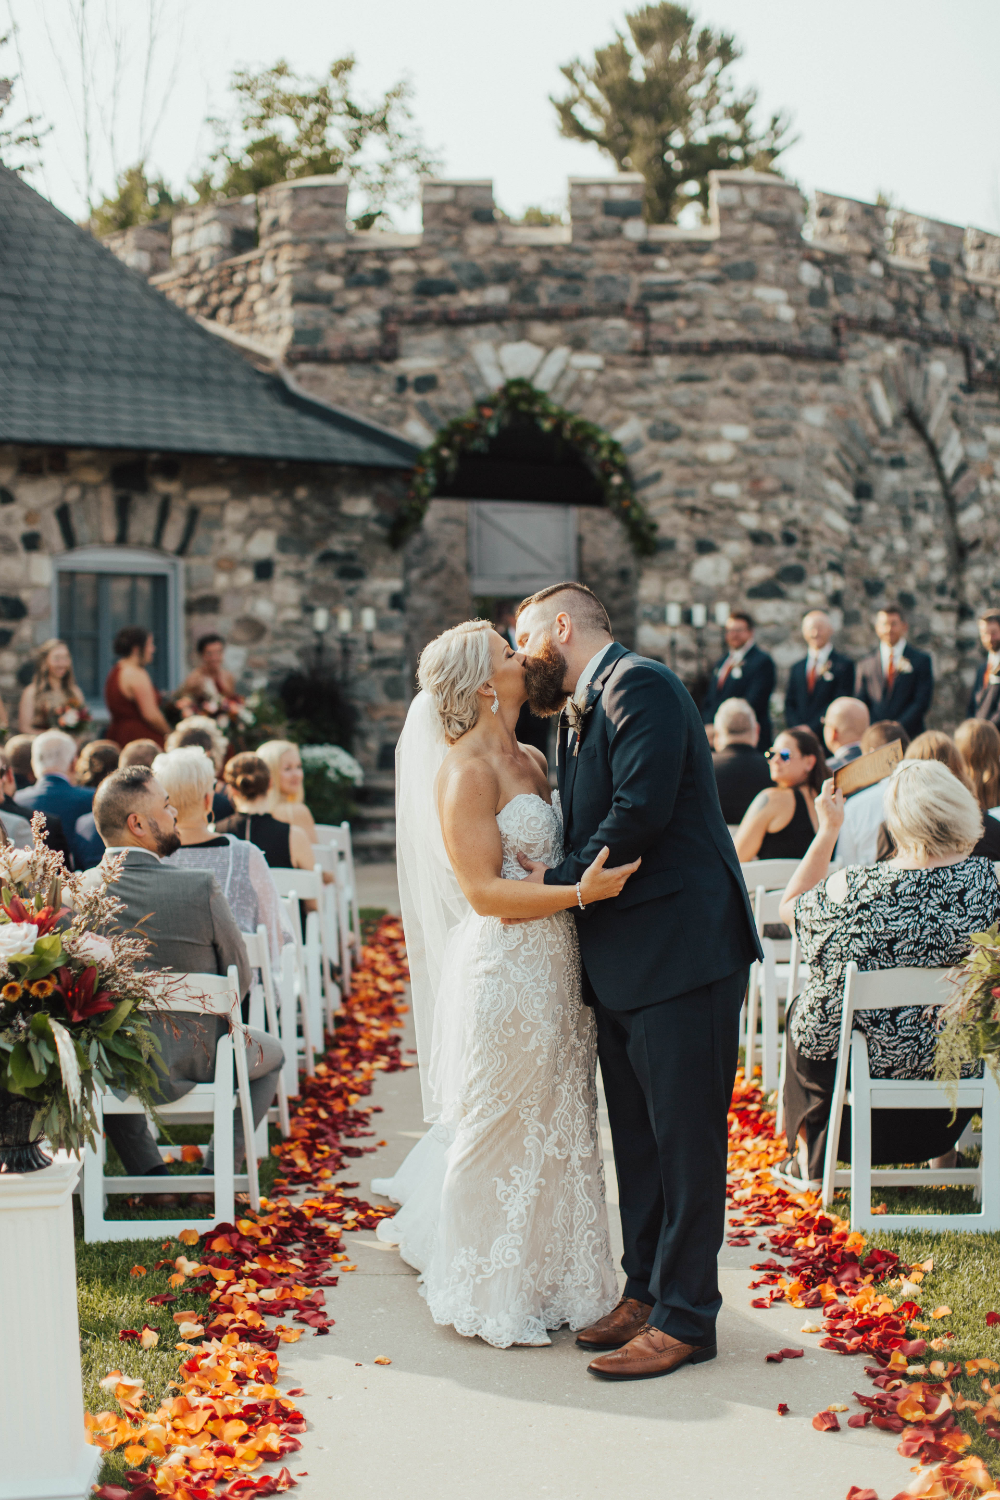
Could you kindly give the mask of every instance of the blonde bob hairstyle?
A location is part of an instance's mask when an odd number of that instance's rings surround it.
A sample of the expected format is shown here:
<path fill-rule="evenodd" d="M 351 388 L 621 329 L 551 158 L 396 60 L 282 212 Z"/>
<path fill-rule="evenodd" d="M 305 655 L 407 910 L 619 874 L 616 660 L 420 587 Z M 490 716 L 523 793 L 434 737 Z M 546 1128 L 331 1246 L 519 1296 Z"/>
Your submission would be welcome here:
<path fill-rule="evenodd" d="M 884 817 L 889 832 L 899 850 L 934 859 L 969 854 L 983 834 L 983 814 L 977 801 L 965 784 L 938 760 L 903 760 L 892 775 L 884 798 Z"/>
<path fill-rule="evenodd" d="M 293 797 L 286 796 L 280 789 L 280 775 L 281 761 L 287 752 L 293 751 L 300 756 L 300 750 L 298 745 L 286 740 L 271 740 L 259 745 L 254 753 L 265 762 L 271 774 L 271 794 L 270 805 L 273 807 L 279 804 L 303 804 L 305 800 L 304 795 L 304 787 L 300 788 L 298 794 Z"/>
<path fill-rule="evenodd" d="M 426 646 L 419 659 L 417 676 L 420 687 L 430 696 L 438 713 L 447 743 L 454 744 L 478 722 L 481 705 L 478 690 L 490 676 L 493 668 L 490 646 L 493 626 L 485 620 L 469 620 L 445 631 Z"/>
<path fill-rule="evenodd" d="M 213 763 L 202 747 L 190 746 L 159 754 L 153 761 L 152 772 L 167 793 L 181 820 L 204 809 L 205 799 L 215 788 L 216 775 Z"/>

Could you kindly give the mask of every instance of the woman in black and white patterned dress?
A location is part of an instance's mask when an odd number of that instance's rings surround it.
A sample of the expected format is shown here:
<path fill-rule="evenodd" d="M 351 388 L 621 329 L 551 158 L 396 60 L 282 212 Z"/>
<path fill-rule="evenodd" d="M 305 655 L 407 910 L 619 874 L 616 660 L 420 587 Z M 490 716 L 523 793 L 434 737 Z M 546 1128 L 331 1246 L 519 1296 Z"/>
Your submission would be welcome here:
<path fill-rule="evenodd" d="M 804 1140 L 807 1164 L 792 1156 L 782 1169 L 788 1177 L 818 1182 L 822 1174 L 840 1034 L 844 971 L 853 960 L 861 972 L 902 967 L 948 967 L 968 953 L 970 936 L 1000 919 L 1000 887 L 991 861 L 969 855 L 982 833 L 982 811 L 966 788 L 938 761 L 904 761 L 893 775 L 885 796 L 885 821 L 897 847 L 896 857 L 884 864 L 848 867 L 824 879 L 843 819 L 843 798 L 828 781 L 816 803 L 819 831 L 784 895 L 780 916 L 795 928 L 810 976 L 789 1011 L 784 1103 L 787 1138 L 794 1153 L 798 1136 Z M 859 1012 L 856 1026 L 867 1035 L 872 1077 L 903 1079 L 932 1076 L 936 1038 L 934 1026 L 921 1007 L 906 1007 L 886 1012 Z M 872 1111 L 872 1163 L 885 1164 L 941 1157 L 952 1148 L 972 1112 L 959 1111 L 953 1123 L 949 1109 Z M 850 1160 L 850 1110 L 845 1108 L 838 1153 L 841 1160 Z"/>

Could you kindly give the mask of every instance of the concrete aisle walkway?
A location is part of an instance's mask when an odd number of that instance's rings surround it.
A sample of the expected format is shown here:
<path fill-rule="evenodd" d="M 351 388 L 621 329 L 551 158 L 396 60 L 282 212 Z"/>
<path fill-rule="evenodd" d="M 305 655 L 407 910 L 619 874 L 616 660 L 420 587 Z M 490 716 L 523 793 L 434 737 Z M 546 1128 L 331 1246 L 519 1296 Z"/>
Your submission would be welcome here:
<path fill-rule="evenodd" d="M 798 1331 L 814 1316 L 780 1306 L 764 1312 L 750 1308 L 749 1265 L 761 1252 L 725 1248 L 721 1261 L 724 1298 L 717 1361 L 662 1379 L 614 1385 L 586 1375 L 586 1357 L 567 1330 L 554 1335 L 552 1348 L 497 1350 L 431 1323 L 412 1271 L 369 1231 L 344 1237 L 356 1270 L 328 1292 L 328 1308 L 337 1322 L 329 1337 L 281 1347 L 284 1385 L 305 1387 L 301 1404 L 311 1426 L 291 1471 L 308 1470 L 300 1488 L 304 1500 L 358 1493 L 398 1500 L 507 1500 L 510 1496 L 576 1500 L 672 1500 L 675 1495 L 700 1500 L 843 1500 L 852 1484 L 872 1487 L 885 1500 L 909 1483 L 909 1467 L 886 1432 L 847 1429 L 844 1412 L 840 1434 L 820 1434 L 811 1427 L 812 1415 L 832 1401 L 846 1402 L 853 1413 L 852 1389 L 869 1390 L 861 1361 L 818 1350 L 819 1337 Z M 373 1097 L 385 1112 L 373 1121 L 388 1145 L 342 1174 L 368 1198 L 372 1176 L 390 1176 L 423 1131 L 417 1071 L 383 1077 Z M 385 905 L 392 887 L 378 867 L 361 867 L 362 904 L 379 881 Z M 609 1139 L 604 1129 L 612 1232 L 621 1249 Z M 806 1358 L 780 1365 L 765 1364 L 765 1353 L 783 1346 L 806 1347 Z M 792 1414 L 778 1417 L 777 1403 L 788 1402 Z M 392 1360 L 390 1367 L 373 1364 L 380 1355 Z"/>

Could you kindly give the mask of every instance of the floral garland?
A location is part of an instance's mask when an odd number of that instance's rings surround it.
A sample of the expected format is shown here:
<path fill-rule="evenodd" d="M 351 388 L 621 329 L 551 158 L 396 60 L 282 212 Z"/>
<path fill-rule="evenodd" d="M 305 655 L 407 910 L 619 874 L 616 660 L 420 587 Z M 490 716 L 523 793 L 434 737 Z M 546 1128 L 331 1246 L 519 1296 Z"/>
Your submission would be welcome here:
<path fill-rule="evenodd" d="M 428 505 L 443 484 L 454 478 L 463 452 L 485 453 L 492 439 L 517 416 L 529 416 L 542 431 L 552 433 L 576 450 L 600 487 L 606 507 L 620 518 L 638 555 L 645 556 L 656 552 L 656 524 L 637 498 L 622 446 L 601 428 L 557 405 L 525 379 L 511 379 L 495 393 L 443 427 L 418 459 L 408 495 L 390 533 L 393 545 L 400 546 L 421 524 Z"/>

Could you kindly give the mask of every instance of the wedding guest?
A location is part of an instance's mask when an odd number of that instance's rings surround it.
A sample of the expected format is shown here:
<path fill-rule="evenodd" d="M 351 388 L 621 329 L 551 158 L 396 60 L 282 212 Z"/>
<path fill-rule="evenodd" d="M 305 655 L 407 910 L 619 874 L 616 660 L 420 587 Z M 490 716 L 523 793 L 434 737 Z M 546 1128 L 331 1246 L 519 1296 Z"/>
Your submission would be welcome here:
<path fill-rule="evenodd" d="M 151 769 L 153 761 L 162 751 L 161 747 L 153 739 L 140 739 L 132 741 L 120 751 L 119 768 L 126 769 L 132 766 L 144 766 Z"/>
<path fill-rule="evenodd" d="M 906 760 L 894 770 L 885 797 L 886 822 L 898 851 L 889 863 L 827 872 L 844 818 L 843 796 L 827 781 L 815 806 L 820 828 L 785 892 L 779 916 L 796 930 L 809 975 L 790 1009 L 786 1028 L 787 1064 L 784 1098 L 787 1138 L 797 1149 L 778 1170 L 789 1182 L 817 1186 L 821 1180 L 839 1044 L 844 971 L 852 960 L 862 972 L 906 966 L 949 967 L 966 956 L 970 934 L 983 931 L 1000 919 L 1000 889 L 990 861 L 970 856 L 984 824 L 982 812 L 969 790 L 939 762 Z M 952 1166 L 951 1151 L 973 1111 L 927 1110 L 873 1110 L 871 1160 L 876 1165 L 933 1158 L 931 1166 Z M 867 1038 L 872 1077 L 924 1079 L 933 1075 L 936 1038 L 934 1022 L 918 1006 L 878 1012 L 860 1012 L 857 1025 Z M 850 1111 L 846 1108 L 837 1150 L 840 1160 L 851 1160 Z"/>
<path fill-rule="evenodd" d="M 30 821 L 25 815 L 25 811 L 12 800 L 16 787 L 12 766 L 6 754 L 0 752 L 0 815 L 9 840 L 16 848 L 30 848 L 33 843 Z"/>
<path fill-rule="evenodd" d="M 271 775 L 271 812 L 278 821 L 290 823 L 302 829 L 313 843 L 317 842 L 315 822 L 304 800 L 304 777 L 299 746 L 285 740 L 270 740 L 259 746 L 256 753 L 267 765 Z"/>
<path fill-rule="evenodd" d="M 213 762 L 217 779 L 213 802 L 213 818 L 217 822 L 232 816 L 235 810 L 220 780 L 225 762 L 228 757 L 228 743 L 213 719 L 206 715 L 192 715 L 180 723 L 167 738 L 165 744 L 166 751 L 195 746 L 202 748 Z"/>
<path fill-rule="evenodd" d="M 226 703 L 237 699 L 235 676 L 224 667 L 225 639 L 220 635 L 211 631 L 198 638 L 195 649 L 198 663 L 174 695 L 179 706 L 184 699 L 190 704 L 195 715 L 216 712 Z"/>
<path fill-rule="evenodd" d="M 840 863 L 852 865 L 870 865 L 876 862 L 879 830 L 884 818 L 883 802 L 889 779 L 888 775 L 880 781 L 851 795 L 846 799 L 843 822 L 835 855 Z M 866 754 L 886 744 L 898 741 L 904 753 L 911 741 L 902 726 L 890 720 L 883 720 L 867 729 L 861 739 L 862 754 Z"/>
<path fill-rule="evenodd" d="M 985 720 L 1000 728 L 1000 611 L 989 610 L 980 615 L 978 623 L 979 633 L 985 656 L 978 664 L 966 712 L 969 719 Z"/>
<path fill-rule="evenodd" d="M 909 644 L 907 638 L 908 622 L 900 607 L 893 605 L 877 611 L 874 628 L 880 643 L 878 650 L 863 658 L 857 665 L 855 694 L 869 709 L 872 723 L 889 718 L 902 724 L 911 738 L 923 732 L 925 715 L 931 704 L 934 686 L 931 656 Z"/>
<path fill-rule="evenodd" d="M 832 773 L 862 754 L 861 739 L 870 722 L 869 710 L 861 700 L 848 696 L 835 699 L 827 708 L 823 729 L 823 738 L 831 757 L 827 762 L 828 771 Z"/>
<path fill-rule="evenodd" d="M 279 894 L 262 851 L 255 845 L 228 834 L 216 834 L 212 822 L 212 802 L 216 778 L 214 765 L 202 748 L 191 746 L 159 754 L 151 770 L 164 788 L 176 813 L 176 831 L 182 846 L 165 860 L 181 868 L 210 870 L 214 874 L 242 933 L 255 932 L 260 923 L 266 927 L 272 964 L 279 964 L 283 943 L 292 939 L 291 931 L 284 926 Z"/>
<path fill-rule="evenodd" d="M 713 765 L 724 819 L 732 827 L 738 825 L 756 795 L 772 784 L 767 759 L 757 746 L 760 732 L 754 711 L 747 701 L 737 698 L 731 698 L 724 701 L 716 713 L 713 725 L 714 732 Z"/>
<path fill-rule="evenodd" d="M 956 729 L 954 739 L 972 789 L 985 813 L 1000 810 L 1000 733 L 992 721 L 973 718 L 962 722 Z"/>
<path fill-rule="evenodd" d="M 973 784 L 967 774 L 964 762 L 954 741 L 940 730 L 930 730 L 915 738 L 906 750 L 905 759 L 941 763 L 971 793 L 975 795 Z M 971 852 L 975 856 L 1000 862 L 1000 823 L 991 818 L 986 818 L 982 832 Z M 884 820 L 878 835 L 877 858 L 880 863 L 892 859 L 896 852 L 888 826 Z"/>
<path fill-rule="evenodd" d="M 818 738 L 822 735 L 824 715 L 833 701 L 853 693 L 855 670 L 853 661 L 833 648 L 833 623 L 825 611 L 815 610 L 806 614 L 802 621 L 801 632 L 808 648 L 806 656 L 791 665 L 785 698 L 785 721 L 787 725 L 807 725 Z"/>
<path fill-rule="evenodd" d="M 117 632 L 112 646 L 118 660 L 109 673 L 104 686 L 105 701 L 111 716 L 106 735 L 123 749 L 135 740 L 152 739 L 160 750 L 170 727 L 160 708 L 160 694 L 154 685 L 147 669 L 155 653 L 155 642 L 152 632 L 140 626 L 127 626 Z"/>
<path fill-rule="evenodd" d="M 126 907 L 117 920 L 125 931 L 139 924 L 154 943 L 147 966 L 189 973 L 226 973 L 232 963 L 237 967 L 241 996 L 249 990 L 251 973 L 242 937 L 214 874 L 205 869 L 180 869 L 167 861 L 179 845 L 175 815 L 167 794 L 147 767 L 136 766 L 114 772 L 97 789 L 94 811 L 98 830 L 110 854 L 127 854 L 121 875 L 108 889 Z M 160 1043 L 164 1077 L 160 1090 L 166 1103 L 174 1101 L 214 1075 L 216 1043 L 228 1028 L 227 1019 L 178 1014 L 164 1018 L 152 1017 L 150 1023 Z M 166 1171 L 144 1115 L 107 1115 L 104 1127 L 129 1175 L 164 1175 Z M 253 1118 L 258 1125 L 274 1100 L 283 1054 L 280 1043 L 268 1033 L 247 1028 L 246 1044 Z M 236 1170 L 245 1156 L 241 1115 L 237 1109 L 234 1118 Z M 206 1151 L 204 1171 L 212 1171 L 213 1143 Z M 165 1199 L 156 1193 L 149 1202 L 162 1205 Z"/>
<path fill-rule="evenodd" d="M 4 747 L 4 751 L 12 766 L 18 791 L 34 783 L 34 775 L 31 766 L 31 746 L 36 737 L 35 733 L 18 733 L 9 738 Z"/>
<path fill-rule="evenodd" d="M 773 659 L 756 645 L 754 637 L 754 621 L 750 615 L 741 611 L 732 611 L 725 624 L 724 637 L 728 652 L 712 669 L 707 690 L 701 705 L 702 720 L 707 724 L 712 722 L 720 704 L 727 698 L 737 697 L 749 702 L 753 708 L 760 728 L 761 746 L 766 749 L 771 743 L 770 699 L 775 685 L 776 672 Z"/>
<path fill-rule="evenodd" d="M 84 694 L 75 681 L 71 653 L 63 641 L 54 638 L 45 642 L 38 650 L 35 673 L 32 682 L 25 687 L 20 698 L 18 717 L 19 730 L 24 734 L 55 728 L 74 730 L 89 720 Z"/>
<path fill-rule="evenodd" d="M 84 746 L 77 759 L 75 770 L 76 785 L 95 791 L 102 781 L 119 767 L 119 747 L 111 740 L 94 740 Z M 92 809 L 76 819 L 75 829 L 78 869 L 89 869 L 100 863 L 104 853 L 105 846 L 97 831 Z"/>
<path fill-rule="evenodd" d="M 224 780 L 237 813 L 223 825 L 225 830 L 256 845 L 261 849 L 268 864 L 273 867 L 311 869 L 315 867 L 315 854 L 308 836 L 300 826 L 277 818 L 270 810 L 272 804 L 271 773 L 266 762 L 257 754 L 245 752 L 232 758 L 225 767 Z"/>
<path fill-rule="evenodd" d="M 826 777 L 826 766 L 820 742 L 809 728 L 799 727 L 779 733 L 772 749 L 767 753 L 773 787 L 760 793 L 750 805 L 733 840 L 741 863 L 756 859 L 800 857 L 809 846 L 817 826 L 814 801 Z"/>
<path fill-rule="evenodd" d="M 33 842 L 30 832 L 31 811 L 19 805 L 14 799 L 22 787 L 34 786 L 34 774 L 31 768 L 30 754 L 35 735 L 15 735 L 8 741 L 4 751 L 4 759 L 10 769 L 2 780 L 3 798 L 0 809 L 5 821 L 13 816 L 28 820 L 29 836 L 25 848 Z M 47 813 L 45 817 L 45 841 L 49 848 L 62 854 L 68 868 L 72 868 L 72 855 L 60 817 Z"/>
<path fill-rule="evenodd" d="M 34 784 L 18 791 L 13 798 L 28 818 L 37 811 L 60 819 L 72 859 L 78 868 L 83 868 L 79 861 L 86 856 L 86 851 L 76 839 L 76 820 L 91 810 L 94 794 L 92 790 L 73 785 L 72 776 L 77 750 L 75 741 L 64 731 L 53 729 L 39 734 L 32 743 L 32 767 L 35 777 Z"/>

